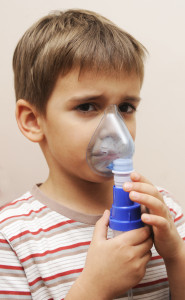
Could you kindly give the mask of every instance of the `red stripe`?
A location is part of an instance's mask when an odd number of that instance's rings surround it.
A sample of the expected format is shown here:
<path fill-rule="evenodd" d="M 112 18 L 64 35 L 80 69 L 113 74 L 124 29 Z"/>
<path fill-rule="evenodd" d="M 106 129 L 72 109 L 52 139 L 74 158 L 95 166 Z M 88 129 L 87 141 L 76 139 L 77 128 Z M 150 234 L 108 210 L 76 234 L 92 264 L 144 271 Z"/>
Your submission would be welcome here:
<path fill-rule="evenodd" d="M 180 220 L 182 217 L 183 219 L 183 214 L 182 214 L 173 221 L 176 222 Z"/>
<path fill-rule="evenodd" d="M 0 265 L 0 268 L 5 269 L 19 270 L 23 270 L 23 267 L 15 266 L 4 265 Z"/>
<path fill-rule="evenodd" d="M 45 208 L 47 207 L 45 206 L 42 207 L 37 211 L 32 210 L 27 214 L 16 215 L 9 217 L 6 218 L 1 221 L 0 224 L 1 224 L 7 220 L 10 219 L 18 217 L 28 216 L 32 214 L 34 211 L 34 213 L 38 213 L 44 209 Z"/>
<path fill-rule="evenodd" d="M 152 281 L 140 284 L 139 283 L 136 287 L 135 285 L 135 288 L 139 288 L 148 286 L 153 285 L 164 282 L 167 282 L 168 280 L 168 278 L 164 278 L 154 281 Z"/>
<path fill-rule="evenodd" d="M 41 232 L 47 232 L 53 229 L 60 227 L 69 223 L 74 223 L 77 221 L 71 220 L 67 220 L 69 221 L 64 221 L 52 226 L 45 229 L 41 228 L 37 231 L 33 232 L 28 230 L 21 232 L 21 233 L 14 236 L 10 238 L 10 241 L 12 241 L 27 234 L 37 235 L 38 234 Z"/>
<path fill-rule="evenodd" d="M 11 202 L 7 204 L 0 208 L 0 211 L 5 208 L 9 206 L 11 206 L 17 204 L 17 203 L 22 201 L 26 201 L 33 197 L 34 196 L 30 196 L 27 198 L 20 199 L 14 202 Z"/>
<path fill-rule="evenodd" d="M 159 190 L 160 193 L 165 193 L 166 195 L 170 195 L 170 194 L 167 190 L 163 189 Z"/>
<path fill-rule="evenodd" d="M 66 276 L 71 274 L 78 273 L 82 272 L 83 268 L 78 269 L 70 270 L 68 271 L 56 274 L 52 276 L 46 277 L 47 278 L 39 277 L 34 280 L 35 281 L 29 282 L 30 287 L 31 286 L 32 286 L 39 281 L 44 281 L 44 282 L 52 280 L 57 278 L 60 277 Z"/>
<path fill-rule="evenodd" d="M 151 257 L 151 261 L 152 260 L 162 259 L 162 257 L 158 255 L 159 256 L 155 256 Z"/>
<path fill-rule="evenodd" d="M 171 208 L 169 208 L 170 212 L 171 210 L 176 216 L 177 214 L 178 213 Z"/>
<path fill-rule="evenodd" d="M 167 192 L 163 189 L 159 190 L 160 193 L 165 192 Z"/>
<path fill-rule="evenodd" d="M 8 242 L 6 240 L 2 239 L 0 239 L 0 243 L 3 243 L 8 244 Z"/>
<path fill-rule="evenodd" d="M 74 244 L 68 246 L 60 247 L 53 250 L 48 250 L 42 253 L 38 253 L 32 254 L 28 256 L 23 259 L 21 259 L 21 261 L 22 263 L 30 259 L 31 258 L 38 257 L 42 257 L 48 254 L 52 254 L 60 251 L 65 250 L 76 248 L 81 246 L 90 245 L 91 242 L 84 242 L 80 243 Z"/>
<path fill-rule="evenodd" d="M 3 295 L 4 294 L 19 295 L 31 295 L 31 293 L 30 292 L 16 291 L 5 291 L 1 290 L 0 293 L 1 294 Z"/>

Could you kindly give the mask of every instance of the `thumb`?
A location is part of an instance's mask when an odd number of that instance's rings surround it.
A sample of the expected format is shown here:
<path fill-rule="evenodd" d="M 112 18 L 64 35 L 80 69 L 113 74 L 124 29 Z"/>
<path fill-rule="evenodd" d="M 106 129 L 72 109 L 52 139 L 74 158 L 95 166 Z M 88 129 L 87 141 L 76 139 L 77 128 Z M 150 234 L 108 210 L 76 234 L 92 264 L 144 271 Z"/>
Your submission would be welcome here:
<path fill-rule="evenodd" d="M 105 210 L 102 217 L 97 221 L 94 231 L 93 235 L 93 239 L 91 240 L 96 241 L 98 241 L 103 239 L 106 240 L 107 238 L 107 234 L 109 222 L 110 212 L 109 210 Z"/>

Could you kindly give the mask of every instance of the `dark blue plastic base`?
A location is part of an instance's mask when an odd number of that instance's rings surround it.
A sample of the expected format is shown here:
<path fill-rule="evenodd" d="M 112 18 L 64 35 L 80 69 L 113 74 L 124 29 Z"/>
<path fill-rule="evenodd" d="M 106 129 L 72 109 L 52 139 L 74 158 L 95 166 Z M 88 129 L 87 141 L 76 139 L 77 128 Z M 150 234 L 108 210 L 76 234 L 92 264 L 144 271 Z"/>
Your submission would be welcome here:
<path fill-rule="evenodd" d="M 114 230 L 121 231 L 129 231 L 135 229 L 140 228 L 144 226 L 144 224 L 141 220 L 141 209 L 140 204 L 134 202 L 130 200 L 129 195 L 129 193 L 124 191 L 122 188 L 119 188 L 114 186 L 113 189 L 113 204 L 111 209 L 111 213 L 109 223 L 109 227 Z"/>

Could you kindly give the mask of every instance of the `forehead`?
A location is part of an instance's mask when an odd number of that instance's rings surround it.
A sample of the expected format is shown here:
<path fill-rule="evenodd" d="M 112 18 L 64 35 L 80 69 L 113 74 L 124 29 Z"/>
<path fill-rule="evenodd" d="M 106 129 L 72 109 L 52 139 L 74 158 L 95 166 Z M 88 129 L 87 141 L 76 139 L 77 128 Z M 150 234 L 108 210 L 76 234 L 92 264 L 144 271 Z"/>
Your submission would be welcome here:
<path fill-rule="evenodd" d="M 130 73 L 112 74 L 99 73 L 95 72 L 88 71 L 81 73 L 80 74 L 78 69 L 69 72 L 66 76 L 59 76 L 57 80 L 54 88 L 49 99 L 48 104 L 51 103 L 51 100 L 58 99 L 58 102 L 65 102 L 71 99 L 92 99 L 105 97 L 120 98 L 127 96 L 133 96 L 138 97 L 140 92 L 141 84 L 139 76 L 134 73 L 135 72 Z"/>
<path fill-rule="evenodd" d="M 100 85 L 103 83 L 107 84 L 106 83 L 106 82 L 110 84 L 112 82 L 123 83 L 126 81 L 134 82 L 135 81 L 139 82 L 141 88 L 142 82 L 142 80 L 138 74 L 134 71 L 129 72 L 125 71 L 118 72 L 111 70 L 107 71 L 89 70 L 87 69 L 82 71 L 78 68 L 75 68 L 67 73 L 66 75 L 59 75 L 57 79 L 55 84 L 54 89 L 59 85 L 69 86 L 71 85 L 75 86 L 79 85 L 80 86 L 87 85 L 87 84 L 91 86 L 96 85 Z"/>
<path fill-rule="evenodd" d="M 111 69 L 107 71 L 88 70 L 86 70 L 82 72 L 76 73 L 78 77 L 78 81 L 80 82 L 87 81 L 93 81 L 97 82 L 97 80 L 101 80 L 100 79 L 108 82 L 113 81 L 122 82 L 120 81 L 131 80 L 139 80 L 141 83 L 141 79 L 139 75 L 134 71 L 126 72 L 128 71 L 119 71 L 111 70 Z"/>

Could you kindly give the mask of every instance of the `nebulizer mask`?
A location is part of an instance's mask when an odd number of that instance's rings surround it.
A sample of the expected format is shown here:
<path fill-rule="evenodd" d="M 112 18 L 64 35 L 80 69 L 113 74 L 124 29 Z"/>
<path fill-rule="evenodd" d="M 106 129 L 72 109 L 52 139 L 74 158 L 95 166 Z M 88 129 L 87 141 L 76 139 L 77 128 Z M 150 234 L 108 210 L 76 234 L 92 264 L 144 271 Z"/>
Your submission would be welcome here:
<path fill-rule="evenodd" d="M 122 232 L 133 230 L 145 226 L 141 220 L 141 208 L 139 204 L 130 200 L 129 193 L 124 191 L 122 186 L 124 182 L 131 181 L 130 174 L 133 170 L 133 162 L 132 158 L 134 153 L 134 143 L 132 138 L 116 105 L 111 105 L 105 110 L 104 115 L 91 139 L 87 149 L 87 161 L 92 170 L 97 174 L 102 176 L 111 177 L 114 175 L 113 200 L 109 222 L 109 227 L 113 229 L 114 235 L 116 235 Z M 128 298 L 132 300 L 132 289 L 128 293 Z"/>
<path fill-rule="evenodd" d="M 98 174 L 104 176 L 108 177 L 112 177 L 112 170 L 118 167 L 117 160 L 122 159 L 123 168 L 127 169 L 128 167 L 132 169 L 132 158 L 134 151 L 134 143 L 132 138 L 124 122 L 122 117 L 118 111 L 117 105 L 111 105 L 104 111 L 104 116 L 101 121 L 96 130 L 88 146 L 87 153 L 87 161 L 92 170 Z M 121 160 L 119 161 L 121 164 Z"/>

